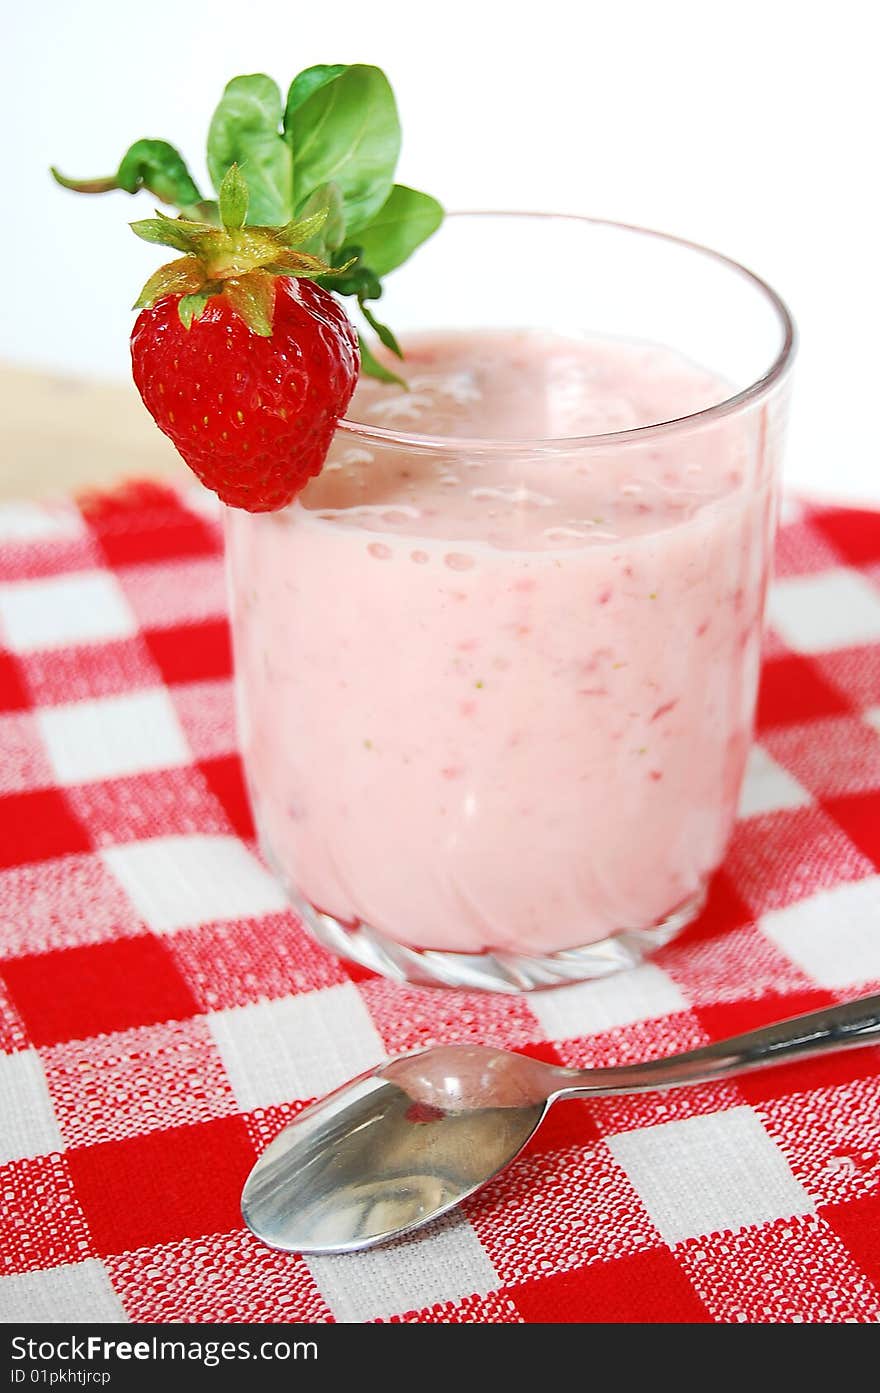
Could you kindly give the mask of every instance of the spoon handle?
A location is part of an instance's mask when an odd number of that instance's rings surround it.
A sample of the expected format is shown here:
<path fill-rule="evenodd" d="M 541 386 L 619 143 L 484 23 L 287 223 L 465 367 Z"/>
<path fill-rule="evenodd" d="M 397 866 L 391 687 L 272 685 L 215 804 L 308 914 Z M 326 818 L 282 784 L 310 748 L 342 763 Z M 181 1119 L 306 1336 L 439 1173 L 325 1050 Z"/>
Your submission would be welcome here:
<path fill-rule="evenodd" d="M 633 1065 L 589 1070 L 558 1070 L 559 1075 L 573 1080 L 554 1093 L 553 1098 L 638 1092 L 706 1082 L 749 1071 L 842 1049 L 880 1042 L 880 995 L 874 995 L 812 1012 L 677 1055 Z"/>

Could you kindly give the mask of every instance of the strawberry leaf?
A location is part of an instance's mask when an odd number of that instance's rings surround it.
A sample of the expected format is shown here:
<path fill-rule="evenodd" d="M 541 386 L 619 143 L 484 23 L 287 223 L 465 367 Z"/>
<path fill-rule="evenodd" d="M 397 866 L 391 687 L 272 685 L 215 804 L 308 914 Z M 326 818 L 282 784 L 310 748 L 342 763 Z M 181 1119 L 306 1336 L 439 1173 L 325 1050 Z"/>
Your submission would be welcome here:
<path fill-rule="evenodd" d="M 226 173 L 221 183 L 219 193 L 219 212 L 222 225 L 228 231 L 240 230 L 244 226 L 247 216 L 249 200 L 249 191 L 248 186 L 237 165 L 233 163 Z"/>
<path fill-rule="evenodd" d="M 387 79 L 379 68 L 353 64 L 331 79 L 326 80 L 292 111 L 286 130 L 288 148 L 292 149 L 295 201 L 298 208 L 322 185 L 332 180 L 337 183 L 342 193 L 348 235 L 369 223 L 389 197 L 400 147 L 400 127 L 395 100 Z"/>
<path fill-rule="evenodd" d="M 274 313 L 275 293 L 275 279 L 266 270 L 258 270 L 236 279 L 226 280 L 223 291 L 234 309 L 254 333 L 264 337 L 271 336 Z"/>
<path fill-rule="evenodd" d="M 276 83 L 264 74 L 237 76 L 228 83 L 210 124 L 207 153 L 209 173 L 218 192 L 224 176 L 232 163 L 241 166 L 247 180 L 250 194 L 250 221 L 260 226 L 280 226 L 292 218 L 292 152 L 280 131 L 282 115 L 281 96 Z"/>
<path fill-rule="evenodd" d="M 185 329 L 189 330 L 193 322 L 200 318 L 211 296 L 216 292 L 216 288 L 206 285 L 201 289 L 182 297 L 178 305 L 178 315 Z"/>
<path fill-rule="evenodd" d="M 137 221 L 130 224 L 131 229 L 140 239 L 153 244 L 168 246 L 183 252 L 191 252 L 194 248 L 194 235 L 188 228 L 174 219 L 159 216 L 155 218 Z"/>
<path fill-rule="evenodd" d="M 190 295 L 200 290 L 206 282 L 203 266 L 195 257 L 186 256 L 162 266 L 148 279 L 134 305 L 135 309 L 150 308 L 163 296 L 174 294 Z"/>

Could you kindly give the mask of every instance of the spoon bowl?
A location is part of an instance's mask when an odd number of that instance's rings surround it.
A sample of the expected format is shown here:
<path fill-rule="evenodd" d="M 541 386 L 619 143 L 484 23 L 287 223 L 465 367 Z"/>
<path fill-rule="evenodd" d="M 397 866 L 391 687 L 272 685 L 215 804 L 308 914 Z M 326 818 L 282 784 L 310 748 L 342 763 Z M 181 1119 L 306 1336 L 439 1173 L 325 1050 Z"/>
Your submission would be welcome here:
<path fill-rule="evenodd" d="M 373 1245 L 405 1233 L 442 1214 L 472 1194 L 514 1159 L 540 1124 L 549 1105 L 547 1082 L 541 1088 L 541 1074 L 552 1070 L 526 1057 L 481 1047 L 442 1047 L 390 1062 L 353 1080 L 303 1112 L 270 1144 L 249 1176 L 242 1195 L 242 1214 L 248 1226 L 273 1247 L 288 1251 L 340 1253 Z"/>

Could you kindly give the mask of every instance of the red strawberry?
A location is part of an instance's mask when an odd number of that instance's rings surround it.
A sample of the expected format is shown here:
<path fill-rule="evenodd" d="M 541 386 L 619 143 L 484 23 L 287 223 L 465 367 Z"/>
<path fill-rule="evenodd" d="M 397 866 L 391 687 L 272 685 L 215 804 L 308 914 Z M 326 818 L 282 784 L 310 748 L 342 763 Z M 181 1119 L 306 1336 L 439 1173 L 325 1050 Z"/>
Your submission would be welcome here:
<path fill-rule="evenodd" d="M 251 329 L 223 293 L 208 299 L 202 315 L 186 329 L 179 314 L 180 295 L 167 295 L 140 313 L 131 335 L 133 377 L 146 407 L 198 478 L 227 504 L 255 512 L 284 508 L 322 467 L 338 421 L 344 414 L 356 385 L 359 367 L 357 335 L 340 305 L 329 292 L 310 280 L 281 277 L 274 280 L 274 311 L 271 336 L 262 336 Z"/>
<path fill-rule="evenodd" d="M 301 246 L 317 237 L 327 211 L 280 228 L 246 227 L 247 187 L 234 164 L 221 184 L 219 206 L 222 227 L 160 216 L 132 226 L 146 240 L 172 246 L 186 254 L 158 270 L 143 289 L 131 341 L 134 380 L 147 409 L 200 480 L 228 504 L 256 512 L 284 508 L 322 467 L 336 426 L 354 393 L 360 362 L 357 334 L 332 294 L 309 277 L 342 274 L 351 262 L 335 270 Z"/>

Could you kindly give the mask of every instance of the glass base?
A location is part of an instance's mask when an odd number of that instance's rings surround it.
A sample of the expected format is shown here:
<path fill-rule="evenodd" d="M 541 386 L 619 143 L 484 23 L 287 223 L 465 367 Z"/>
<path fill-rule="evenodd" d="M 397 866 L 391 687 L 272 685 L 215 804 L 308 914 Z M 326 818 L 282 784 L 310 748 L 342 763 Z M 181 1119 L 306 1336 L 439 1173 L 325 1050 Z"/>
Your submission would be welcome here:
<path fill-rule="evenodd" d="M 348 926 L 308 904 L 287 886 L 293 904 L 316 939 L 328 950 L 396 981 L 420 986 L 483 990 L 512 994 L 534 991 L 603 977 L 641 963 L 650 953 L 669 942 L 700 913 L 706 895 L 702 891 L 651 928 L 640 930 L 623 930 L 591 944 L 542 956 L 528 956 L 498 951 L 473 954 L 440 950 L 418 949 L 397 943 L 363 922 Z"/>

